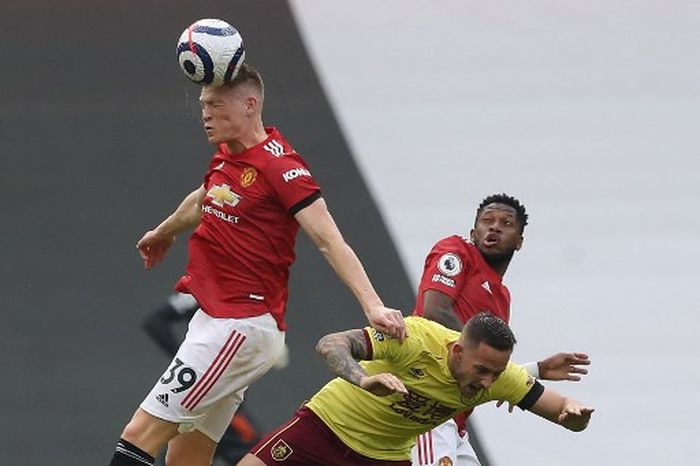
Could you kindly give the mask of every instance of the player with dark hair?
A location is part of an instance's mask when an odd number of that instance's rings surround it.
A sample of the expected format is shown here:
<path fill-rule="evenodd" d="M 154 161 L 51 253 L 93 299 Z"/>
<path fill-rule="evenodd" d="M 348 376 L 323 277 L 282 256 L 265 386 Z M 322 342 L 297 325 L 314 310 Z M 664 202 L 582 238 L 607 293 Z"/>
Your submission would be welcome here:
<path fill-rule="evenodd" d="M 264 88 L 262 78 L 256 70 L 244 63 L 232 82 L 216 87 L 203 87 L 200 97 L 203 126 L 209 142 L 217 147 L 201 186 L 185 197 L 177 209 L 153 230 L 147 232 L 137 244 L 147 270 L 162 261 L 177 235 L 194 228 L 188 244 L 189 258 L 185 274 L 175 286 L 178 291 L 192 294 L 201 306 L 189 323 L 187 335 L 171 364 L 144 400 L 124 429 L 110 464 L 114 466 L 152 465 L 154 457 L 167 442 L 166 462 L 170 466 L 210 466 L 216 446 L 241 402 L 246 388 L 270 369 L 284 348 L 289 270 L 295 258 L 294 249 L 296 234 L 301 227 L 323 254 L 339 277 L 355 295 L 370 325 L 403 341 L 406 330 L 401 312 L 384 306 L 367 276 L 361 263 L 338 229 L 307 164 L 276 128 L 263 126 L 262 115 Z"/>
<path fill-rule="evenodd" d="M 528 222 L 528 215 L 524 206 L 518 199 L 506 194 L 493 194 L 482 200 L 477 209 L 473 227 L 468 238 L 456 235 L 442 239 L 435 244 L 426 258 L 417 296 L 417 302 L 414 314 L 439 322 L 455 331 L 461 329 L 465 322 L 478 313 L 484 311 L 499 317 L 508 323 L 510 319 L 510 294 L 502 280 L 513 256 L 522 247 L 524 229 Z M 416 445 L 412 451 L 413 466 L 438 466 L 446 463 L 458 466 L 476 466 L 480 464 L 476 453 L 470 444 L 465 421 L 471 412 L 466 412 L 416 439 Z M 550 380 L 580 380 L 579 374 L 587 373 L 586 369 L 579 366 L 590 364 L 588 357 L 585 353 L 559 353 L 542 361 L 524 365 L 532 376 Z"/>
<path fill-rule="evenodd" d="M 271 466 L 279 464 L 290 466 L 409 466 L 411 449 L 417 436 L 461 412 L 494 400 L 507 401 L 573 431 L 580 431 L 587 428 L 593 409 L 544 387 L 520 366 L 509 361 L 516 338 L 504 321 L 488 313 L 480 313 L 467 322 L 461 333 L 446 328 L 435 322 L 419 317 L 408 317 L 406 321 L 409 336 L 404 344 L 370 328 L 351 330 L 324 336 L 316 346 L 329 368 L 339 377 L 326 384 L 292 419 L 264 438 L 239 462 L 239 466 Z"/>

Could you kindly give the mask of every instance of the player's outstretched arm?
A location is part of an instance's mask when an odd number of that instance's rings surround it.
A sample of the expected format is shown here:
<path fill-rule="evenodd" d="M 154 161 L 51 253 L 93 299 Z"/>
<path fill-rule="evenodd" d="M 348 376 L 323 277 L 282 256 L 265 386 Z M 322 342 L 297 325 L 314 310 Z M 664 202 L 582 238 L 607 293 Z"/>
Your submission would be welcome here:
<path fill-rule="evenodd" d="M 186 230 L 194 228 L 199 222 L 201 218 L 201 202 L 206 192 L 203 185 L 188 195 L 181 203 L 175 211 L 153 230 L 147 231 L 137 244 L 137 248 L 144 262 L 145 269 L 149 270 L 163 260 L 169 249 L 174 242 L 177 235 Z"/>
<path fill-rule="evenodd" d="M 360 261 L 353 250 L 346 242 L 331 215 L 323 198 L 319 198 L 311 204 L 298 212 L 295 217 L 302 228 L 318 248 L 335 271 L 338 276 L 352 291 L 361 305 L 364 312 L 371 326 L 380 331 L 403 342 L 406 336 L 406 330 L 401 311 L 385 307 L 372 285 Z"/>
<path fill-rule="evenodd" d="M 370 354 L 370 350 L 363 331 L 358 329 L 326 335 L 321 338 L 316 346 L 316 350 L 324 359 L 328 366 L 334 374 L 378 396 L 386 396 L 396 392 L 406 393 L 406 389 L 402 382 L 392 374 L 386 373 L 368 375 L 357 361 L 368 359 Z"/>
<path fill-rule="evenodd" d="M 588 366 L 591 362 L 588 355 L 584 353 L 572 352 L 573 353 L 560 352 L 545 359 L 537 363 L 539 370 L 539 378 L 543 380 L 561 381 L 559 380 L 576 381 L 581 380 L 581 375 L 585 375 L 589 372 L 584 366 Z"/>
<path fill-rule="evenodd" d="M 552 390 L 546 388 L 542 394 L 529 410 L 538 415 L 573 431 L 582 431 L 587 427 L 594 409 L 586 406 L 574 399 L 565 397 Z"/>

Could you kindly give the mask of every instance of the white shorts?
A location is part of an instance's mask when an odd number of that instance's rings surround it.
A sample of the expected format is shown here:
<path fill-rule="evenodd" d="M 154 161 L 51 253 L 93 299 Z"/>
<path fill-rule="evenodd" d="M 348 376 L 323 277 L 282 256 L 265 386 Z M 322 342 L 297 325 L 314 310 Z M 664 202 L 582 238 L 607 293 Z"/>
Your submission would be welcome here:
<path fill-rule="evenodd" d="M 480 466 L 479 460 L 469 442 L 468 433 L 460 437 L 456 422 L 451 419 L 420 436 L 416 439 L 416 443 L 411 452 L 412 466 Z"/>
<path fill-rule="evenodd" d="M 141 408 L 155 417 L 180 424 L 179 432 L 200 431 L 216 442 L 221 438 L 241 402 L 248 386 L 267 372 L 277 360 L 284 347 L 285 333 L 279 330 L 273 317 L 269 314 L 248 318 L 213 318 L 200 310 L 196 311 L 190 322 L 186 336 L 171 364 L 142 403 Z"/>

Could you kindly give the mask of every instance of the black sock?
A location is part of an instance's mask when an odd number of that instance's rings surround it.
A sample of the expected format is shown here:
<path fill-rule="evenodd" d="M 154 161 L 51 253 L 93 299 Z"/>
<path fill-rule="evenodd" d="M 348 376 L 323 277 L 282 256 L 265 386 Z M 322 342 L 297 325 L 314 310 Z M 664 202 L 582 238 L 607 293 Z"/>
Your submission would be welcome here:
<path fill-rule="evenodd" d="M 129 442 L 121 438 L 116 447 L 116 450 L 109 466 L 153 466 L 155 461 L 153 457 Z"/>

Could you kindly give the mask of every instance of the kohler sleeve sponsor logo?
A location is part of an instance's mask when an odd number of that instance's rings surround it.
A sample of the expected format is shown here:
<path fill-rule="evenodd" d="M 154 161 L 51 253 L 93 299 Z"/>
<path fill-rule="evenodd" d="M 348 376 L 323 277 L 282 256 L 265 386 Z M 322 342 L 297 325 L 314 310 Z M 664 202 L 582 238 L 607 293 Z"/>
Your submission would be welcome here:
<path fill-rule="evenodd" d="M 307 169 L 303 168 L 295 168 L 282 173 L 283 181 L 288 182 L 297 178 L 301 176 L 306 176 L 311 177 L 311 173 Z"/>

